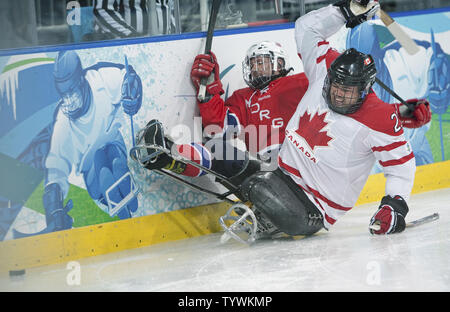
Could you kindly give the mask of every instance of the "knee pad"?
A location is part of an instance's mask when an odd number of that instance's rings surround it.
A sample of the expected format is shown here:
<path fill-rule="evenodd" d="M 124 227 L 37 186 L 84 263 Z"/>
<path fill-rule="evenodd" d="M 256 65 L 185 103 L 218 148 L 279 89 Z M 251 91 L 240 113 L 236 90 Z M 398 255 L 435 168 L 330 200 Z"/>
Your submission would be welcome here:
<path fill-rule="evenodd" d="M 290 235 L 309 235 L 318 231 L 323 226 L 319 225 L 311 226 L 310 217 L 311 211 L 307 204 L 301 196 L 302 194 L 306 197 L 302 190 L 297 186 L 298 190 L 291 188 L 286 180 L 282 177 L 283 173 L 274 171 L 269 172 L 257 172 L 245 180 L 242 185 L 242 195 L 254 205 L 254 209 L 260 212 L 276 226 L 281 231 Z"/>

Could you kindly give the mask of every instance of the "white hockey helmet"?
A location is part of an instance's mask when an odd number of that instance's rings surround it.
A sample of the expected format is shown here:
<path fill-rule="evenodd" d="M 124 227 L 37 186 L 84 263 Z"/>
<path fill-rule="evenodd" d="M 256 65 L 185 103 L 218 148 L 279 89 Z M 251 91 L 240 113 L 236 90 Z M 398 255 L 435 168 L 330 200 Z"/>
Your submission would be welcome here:
<path fill-rule="evenodd" d="M 242 64 L 243 73 L 243 77 L 248 86 L 254 89 L 261 89 L 267 86 L 272 81 L 282 76 L 286 76 L 291 69 L 289 66 L 287 53 L 286 52 L 279 43 L 268 41 L 264 41 L 253 45 L 247 50 L 245 58 Z"/>

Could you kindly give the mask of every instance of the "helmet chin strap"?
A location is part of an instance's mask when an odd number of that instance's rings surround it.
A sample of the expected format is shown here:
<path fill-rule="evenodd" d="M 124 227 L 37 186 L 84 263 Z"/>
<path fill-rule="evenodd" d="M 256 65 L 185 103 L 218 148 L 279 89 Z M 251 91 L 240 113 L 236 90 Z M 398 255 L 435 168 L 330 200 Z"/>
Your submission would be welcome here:
<path fill-rule="evenodd" d="M 287 70 L 283 68 L 284 69 L 281 69 L 278 75 L 273 75 L 273 79 L 272 80 L 288 75 L 288 73 L 294 70 L 292 67 L 288 69 Z"/>
<path fill-rule="evenodd" d="M 271 78 L 265 83 L 260 86 L 259 85 L 256 89 L 260 90 L 265 88 L 269 83 L 281 77 L 283 77 L 287 75 L 290 71 L 293 71 L 293 69 L 292 67 L 287 70 L 285 69 L 280 70 L 280 71 L 278 74 L 272 74 Z M 276 72 L 274 71 L 272 71 L 272 73 Z"/>

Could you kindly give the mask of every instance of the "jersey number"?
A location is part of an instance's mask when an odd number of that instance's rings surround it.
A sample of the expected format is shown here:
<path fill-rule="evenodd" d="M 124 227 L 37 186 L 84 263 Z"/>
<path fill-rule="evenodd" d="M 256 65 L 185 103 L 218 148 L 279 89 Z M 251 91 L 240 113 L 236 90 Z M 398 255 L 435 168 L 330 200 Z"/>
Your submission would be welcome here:
<path fill-rule="evenodd" d="M 391 120 L 392 120 L 396 119 L 395 120 L 394 132 L 396 133 L 400 131 L 401 131 L 401 124 L 399 119 L 396 113 L 393 113 L 391 116 Z"/>

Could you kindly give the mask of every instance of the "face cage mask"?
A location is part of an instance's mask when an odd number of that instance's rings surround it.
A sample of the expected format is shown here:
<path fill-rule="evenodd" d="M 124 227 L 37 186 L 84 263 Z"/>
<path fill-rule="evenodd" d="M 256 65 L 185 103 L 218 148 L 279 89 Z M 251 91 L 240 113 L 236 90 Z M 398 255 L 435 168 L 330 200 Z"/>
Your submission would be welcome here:
<path fill-rule="evenodd" d="M 262 89 L 267 86 L 270 82 L 276 78 L 280 77 L 280 75 L 275 75 L 275 65 L 273 60 L 270 55 L 258 55 L 250 58 L 246 57 L 242 64 L 243 74 L 244 79 L 248 86 L 254 89 Z M 254 63 L 254 67 L 252 70 L 251 60 L 258 58 Z"/>
<path fill-rule="evenodd" d="M 331 82 L 330 76 L 331 75 L 327 74 L 324 83 L 322 94 L 324 98 L 330 109 L 337 113 L 341 114 L 346 115 L 354 113 L 359 110 L 370 88 L 370 84 L 365 88 L 359 85 L 346 85 L 340 84 L 336 82 Z M 355 91 L 345 90 L 341 90 L 341 92 L 337 91 L 341 88 L 348 88 L 351 87 L 357 87 Z M 334 96 L 332 93 L 331 86 L 335 87 Z M 340 102 L 342 103 L 337 103 L 336 99 Z M 341 95 L 344 93 L 344 96 Z"/>

